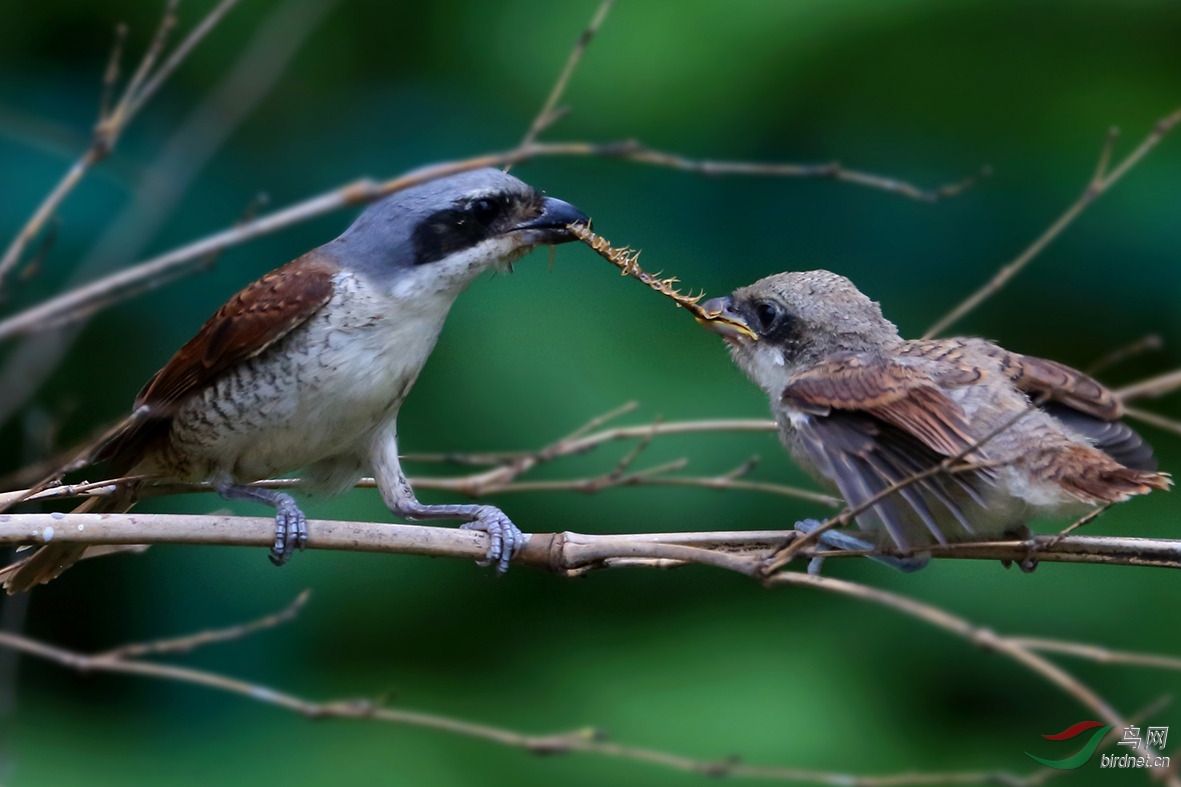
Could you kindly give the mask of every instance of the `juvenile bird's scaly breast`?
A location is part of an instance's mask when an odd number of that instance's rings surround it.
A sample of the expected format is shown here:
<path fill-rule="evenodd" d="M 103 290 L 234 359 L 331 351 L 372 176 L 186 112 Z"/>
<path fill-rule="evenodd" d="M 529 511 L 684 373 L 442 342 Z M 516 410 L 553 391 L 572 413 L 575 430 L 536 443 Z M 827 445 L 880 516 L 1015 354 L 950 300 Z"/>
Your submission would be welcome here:
<path fill-rule="evenodd" d="M 330 302 L 311 319 L 259 355 L 241 364 L 185 402 L 174 419 L 170 439 L 174 463 L 184 465 L 185 475 L 205 476 L 228 474 L 242 480 L 290 472 L 335 455 L 363 454 L 373 430 L 395 416 L 433 348 L 449 306 L 422 298 L 403 300 L 346 271 L 334 278 L 335 291 Z"/>

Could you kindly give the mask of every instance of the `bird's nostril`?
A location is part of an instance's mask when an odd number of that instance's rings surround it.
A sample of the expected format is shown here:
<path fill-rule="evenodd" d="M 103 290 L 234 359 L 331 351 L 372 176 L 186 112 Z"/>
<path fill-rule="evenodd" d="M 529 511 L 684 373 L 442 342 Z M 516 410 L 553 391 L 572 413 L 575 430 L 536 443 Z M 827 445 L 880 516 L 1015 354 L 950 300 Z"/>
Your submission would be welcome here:
<path fill-rule="evenodd" d="M 718 315 L 733 315 L 732 300 L 728 295 L 724 297 L 714 298 L 708 300 L 701 304 L 702 309 L 709 314 Z"/>

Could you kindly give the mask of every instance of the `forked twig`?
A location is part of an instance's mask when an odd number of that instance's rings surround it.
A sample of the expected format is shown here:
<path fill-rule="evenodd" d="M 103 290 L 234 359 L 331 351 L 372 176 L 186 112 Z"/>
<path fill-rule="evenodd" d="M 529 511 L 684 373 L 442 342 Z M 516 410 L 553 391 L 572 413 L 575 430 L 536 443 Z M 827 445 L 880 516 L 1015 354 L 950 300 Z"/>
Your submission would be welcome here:
<path fill-rule="evenodd" d="M 557 105 L 565 91 L 570 79 L 580 62 L 587 48 L 597 33 L 614 3 L 614 0 L 603 0 L 586 28 L 582 32 L 571 50 L 565 63 L 544 103 L 522 139 L 521 146 L 527 146 L 533 143 L 542 132 L 552 125 L 559 116 Z M 512 165 L 505 165 L 505 172 L 510 170 Z"/>
<path fill-rule="evenodd" d="M 699 760 L 670 752 L 612 742 L 603 732 L 592 727 L 556 734 L 532 734 L 435 714 L 389 707 L 381 700 L 357 699 L 316 702 L 260 684 L 205 670 L 144 660 L 144 656 L 184 652 L 212 643 L 236 640 L 294 618 L 306 599 L 306 591 L 285 610 L 249 623 L 183 637 L 116 648 L 94 656 L 53 646 L 19 634 L 0 632 L 0 646 L 83 673 L 104 672 L 130 675 L 201 686 L 293 712 L 310 719 L 342 719 L 388 723 L 428 729 L 519 749 L 538 755 L 584 754 L 642 763 L 673 770 L 715 776 L 822 784 L 834 787 L 923 787 L 927 785 L 1003 784 L 1018 787 L 1033 787 L 1041 782 L 1036 772 L 1027 777 L 1001 772 L 902 773 L 877 776 L 747 764 L 734 757 L 717 760 Z"/>
<path fill-rule="evenodd" d="M 781 532 L 718 532 L 591 536 L 569 533 L 534 534 L 514 560 L 565 576 L 578 576 L 590 570 L 615 566 L 656 567 L 693 563 L 734 571 L 757 579 L 762 560 L 755 544 L 764 552 L 785 535 Z M 1122 727 L 1127 721 L 1106 700 L 1065 670 L 1034 652 L 1040 649 L 1100 660 L 1101 649 L 1080 643 L 1024 644 L 1022 639 L 1002 635 L 919 600 L 848 581 L 793 572 L 781 572 L 762 580 L 770 586 L 791 585 L 811 587 L 884 606 L 954 634 L 982 649 L 1003 655 L 1053 684 L 1107 722 Z M 124 543 L 133 538 L 148 542 L 269 545 L 273 538 L 273 520 L 263 518 L 156 515 L 67 515 L 0 515 L 0 542 L 46 537 L 78 542 L 85 532 L 85 543 Z M 486 534 L 452 528 L 317 521 L 309 524 L 312 537 L 308 547 L 405 553 L 479 559 L 486 553 Z M 117 657 L 83 656 L 12 635 L 2 635 L 0 643 L 78 669 L 114 671 L 186 681 L 248 696 L 312 716 L 333 715 L 365 718 L 373 713 L 324 711 L 324 705 L 284 699 L 271 689 L 209 673 Z M 167 652 L 246 635 L 251 626 L 230 628 L 231 634 L 213 632 L 134 647 L 133 653 Z M 419 715 L 394 710 L 389 720 L 469 735 L 467 723 L 431 716 L 419 723 Z M 1119 662 L 1173 668 L 1170 662 L 1149 654 L 1120 654 Z M 1085 538 L 1063 538 L 1056 549 Z M 499 735 L 475 734 L 505 744 Z M 724 770 L 722 774 L 739 775 L 737 771 Z M 926 775 L 914 775 L 925 784 Z"/>
<path fill-rule="evenodd" d="M 502 166 L 548 157 L 600 157 L 716 175 L 761 175 L 779 177 L 831 177 L 826 165 L 818 167 L 726 161 L 697 161 L 652 150 L 632 141 L 610 143 L 567 142 L 540 143 L 428 167 L 382 182 L 366 179 L 358 180 L 233 228 L 225 229 L 176 249 L 61 294 L 0 321 L 0 341 L 41 330 L 60 321 L 64 316 L 99 303 L 105 308 L 124 299 L 128 292 L 141 291 L 143 284 L 171 276 L 172 272 L 208 255 L 343 208 L 367 203 L 401 190 L 443 177 L 480 168 Z M 917 199 L 926 193 L 912 186 L 903 189 L 897 180 L 880 179 L 892 185 L 889 190 Z"/>
<path fill-rule="evenodd" d="M 1140 162 L 1181 120 L 1181 108 L 1160 120 L 1138 146 L 1131 152 L 1109 173 L 1108 166 L 1117 134 L 1114 129 L 1108 134 L 1094 174 L 1077 200 L 1026 249 L 1016 259 L 1000 268 L 990 280 L 928 329 L 922 338 L 931 338 L 943 332 L 1001 289 L 1053 241 L 1095 200 L 1114 185 L 1133 167 Z"/>
<path fill-rule="evenodd" d="M 118 79 L 120 61 L 126 36 L 126 27 L 121 25 L 116 28 L 116 39 L 104 76 L 100 112 L 90 147 L 67 171 L 56 185 L 43 200 L 0 257 L 0 293 L 8 275 L 19 263 L 24 251 L 91 168 L 111 154 L 128 125 L 167 78 L 239 0 L 221 0 L 193 30 L 158 70 L 153 70 L 165 47 L 169 34 L 175 25 L 178 0 L 168 0 L 165 11 L 148 48 L 120 97 L 112 108 L 111 97 Z"/>

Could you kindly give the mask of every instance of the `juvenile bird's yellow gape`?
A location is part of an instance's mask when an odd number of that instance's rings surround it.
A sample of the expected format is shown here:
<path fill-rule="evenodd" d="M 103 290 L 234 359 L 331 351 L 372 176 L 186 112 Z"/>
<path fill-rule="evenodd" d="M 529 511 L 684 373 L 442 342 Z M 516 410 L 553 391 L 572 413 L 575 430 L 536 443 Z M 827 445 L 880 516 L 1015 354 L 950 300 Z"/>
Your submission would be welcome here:
<path fill-rule="evenodd" d="M 796 461 L 821 482 L 836 488 L 852 508 L 866 507 L 856 518 L 861 538 L 838 532 L 824 533 L 820 541 L 837 548 L 872 549 L 891 544 L 908 552 L 938 543 L 990 540 L 1027 533 L 1026 523 L 1033 518 L 1076 516 L 1094 508 L 1170 486 L 1169 475 L 1159 472 L 1150 446 L 1121 420 L 1122 406 L 1111 392 L 1083 373 L 1053 361 L 1011 353 L 991 342 L 970 338 L 903 340 L 878 307 L 846 278 L 826 271 L 779 273 L 700 306 L 719 318 L 702 323 L 724 337 L 736 364 L 768 394 L 782 441 Z M 939 472 L 906 484 L 907 479 L 957 456 L 970 468 L 962 472 Z M 904 570 L 920 567 L 926 560 L 884 560 Z M 807 533 L 818 525 L 810 520 L 796 526 Z"/>

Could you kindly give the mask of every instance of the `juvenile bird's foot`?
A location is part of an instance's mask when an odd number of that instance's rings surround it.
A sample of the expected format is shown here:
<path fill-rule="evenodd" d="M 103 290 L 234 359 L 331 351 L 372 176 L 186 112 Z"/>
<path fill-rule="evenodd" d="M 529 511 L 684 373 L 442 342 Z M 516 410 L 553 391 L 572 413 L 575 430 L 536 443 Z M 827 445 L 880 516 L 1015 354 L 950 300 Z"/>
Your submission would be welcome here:
<path fill-rule="evenodd" d="M 1004 532 L 1004 536 L 1011 539 L 1025 541 L 1032 543 L 1033 534 L 1030 528 L 1024 523 L 1009 526 Z M 1023 573 L 1029 574 L 1034 572 L 1039 564 L 1035 555 L 1035 551 L 1032 547 L 1023 560 L 1017 561 L 1017 565 Z M 1008 570 L 1014 561 L 1006 560 L 1001 560 L 1002 566 Z"/>
<path fill-rule="evenodd" d="M 485 559 L 480 565 L 496 564 L 498 572 L 503 573 L 507 571 L 510 562 L 515 552 L 525 545 L 529 536 L 522 532 L 500 509 L 490 506 L 481 506 L 476 519 L 462 525 L 461 529 L 474 530 L 487 533 L 491 543 Z"/>
<path fill-rule="evenodd" d="M 829 530 L 820 534 L 818 540 L 822 545 L 835 550 L 860 551 L 869 551 L 877 549 L 874 544 L 839 530 Z M 926 566 L 930 559 L 928 555 L 921 554 L 903 558 L 885 555 L 867 555 L 870 559 L 882 563 L 905 573 L 912 573 Z M 823 524 L 820 520 L 809 519 L 796 522 L 794 529 L 806 534 L 815 530 Z M 808 563 L 808 574 L 819 575 L 824 557 L 815 557 Z"/>
<path fill-rule="evenodd" d="M 275 566 L 281 566 L 288 562 L 296 548 L 302 551 L 306 548 L 308 537 L 307 519 L 290 494 L 274 490 L 256 488 L 238 484 L 224 482 L 217 485 L 216 489 L 223 498 L 231 500 L 251 500 L 272 506 L 276 509 L 275 520 L 275 542 L 269 553 L 269 559 Z"/>

